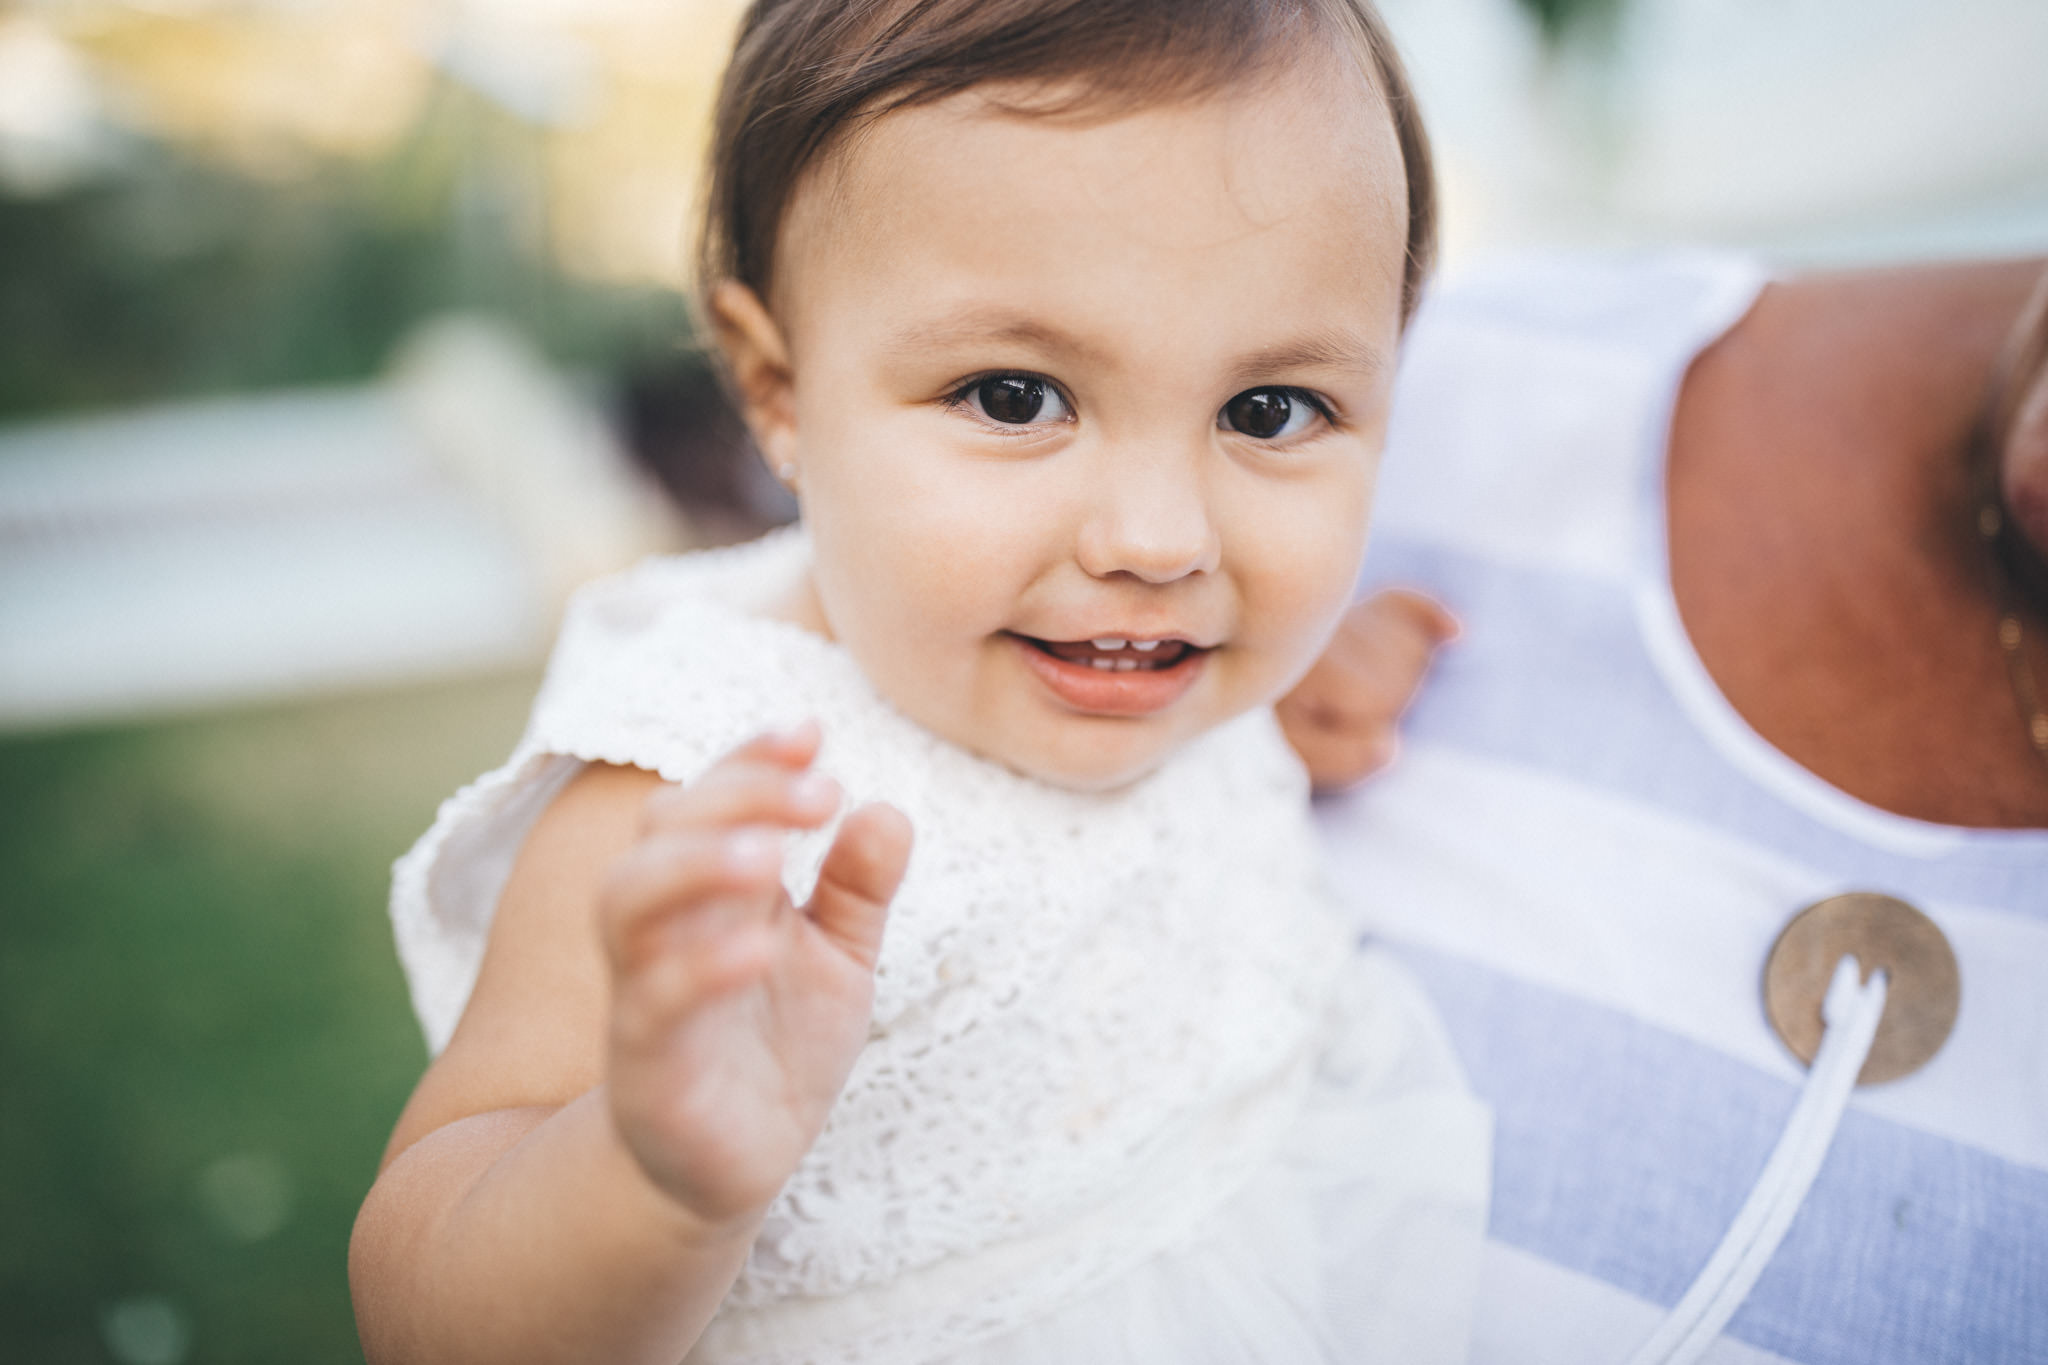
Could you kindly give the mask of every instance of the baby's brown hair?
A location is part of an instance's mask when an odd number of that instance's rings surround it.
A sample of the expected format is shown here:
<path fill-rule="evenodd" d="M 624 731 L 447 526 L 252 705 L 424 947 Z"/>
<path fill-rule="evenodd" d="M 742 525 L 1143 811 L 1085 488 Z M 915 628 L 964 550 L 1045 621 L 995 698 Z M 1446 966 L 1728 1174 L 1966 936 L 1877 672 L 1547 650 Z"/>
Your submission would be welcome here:
<path fill-rule="evenodd" d="M 1372 0 L 755 0 L 744 17 L 718 99 L 699 264 L 700 288 L 732 279 L 768 300 L 776 238 L 796 183 L 818 155 L 857 122 L 992 82 L 1033 82 L 1072 92 L 1052 104 L 1032 103 L 1034 113 L 1092 113 L 1198 97 L 1263 74 L 1302 43 L 1323 40 L 1355 44 L 1391 114 L 1404 166 L 1408 208 L 1401 316 L 1412 314 L 1435 251 L 1436 203 L 1429 145 L 1404 68 Z"/>

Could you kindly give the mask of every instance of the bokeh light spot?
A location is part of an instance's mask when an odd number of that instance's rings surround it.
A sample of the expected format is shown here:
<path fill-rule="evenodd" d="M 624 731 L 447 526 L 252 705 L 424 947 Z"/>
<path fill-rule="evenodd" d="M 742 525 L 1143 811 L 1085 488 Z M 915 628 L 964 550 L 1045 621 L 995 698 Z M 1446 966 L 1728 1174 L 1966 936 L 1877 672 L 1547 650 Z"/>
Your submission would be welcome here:
<path fill-rule="evenodd" d="M 102 1334 L 110 1354 L 122 1365 L 180 1365 L 188 1355 L 192 1335 L 185 1315 L 174 1302 L 161 1296 L 142 1295 L 121 1299 L 106 1307 L 101 1316 Z"/>
<path fill-rule="evenodd" d="M 199 1178 L 200 1203 L 216 1226 L 237 1241 L 256 1243 L 277 1234 L 290 1219 L 296 1194 L 290 1171 L 278 1157 L 268 1152 L 244 1152 L 224 1156 L 208 1164 Z"/>

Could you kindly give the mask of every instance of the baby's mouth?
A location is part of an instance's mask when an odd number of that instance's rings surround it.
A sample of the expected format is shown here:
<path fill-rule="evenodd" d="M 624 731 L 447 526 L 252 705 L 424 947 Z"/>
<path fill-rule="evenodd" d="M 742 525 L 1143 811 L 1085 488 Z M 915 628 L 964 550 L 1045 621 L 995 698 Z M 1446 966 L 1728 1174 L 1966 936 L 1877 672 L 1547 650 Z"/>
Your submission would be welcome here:
<path fill-rule="evenodd" d="M 1012 633 L 1027 671 L 1063 706 L 1081 715 L 1132 718 L 1160 714 L 1173 706 L 1199 682 L 1212 649 L 1177 638 L 1136 639 L 1101 637 L 1076 641 L 1056 641 Z"/>
<path fill-rule="evenodd" d="M 1154 672 L 1172 669 L 1200 651 L 1197 646 L 1180 639 L 1137 640 L 1107 637 L 1078 641 L 1054 641 L 1019 635 L 1019 639 L 1038 650 L 1060 660 L 1104 672 Z"/>

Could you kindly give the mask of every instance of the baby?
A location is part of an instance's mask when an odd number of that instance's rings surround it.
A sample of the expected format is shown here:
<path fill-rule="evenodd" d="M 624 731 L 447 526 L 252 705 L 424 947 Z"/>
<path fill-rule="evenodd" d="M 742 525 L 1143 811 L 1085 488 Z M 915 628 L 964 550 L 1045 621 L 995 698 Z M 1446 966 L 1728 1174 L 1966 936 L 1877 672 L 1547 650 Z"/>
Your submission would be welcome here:
<path fill-rule="evenodd" d="M 1357 572 L 1399 338 L 1430 254 L 1432 216 L 1426 148 L 1397 59 L 1367 0 L 760 0 L 746 16 L 720 103 L 704 264 L 706 312 L 764 458 L 801 499 L 802 528 L 732 551 L 653 562 L 580 595 L 513 760 L 456 796 L 396 871 L 392 914 L 435 1060 L 400 1120 L 350 1253 L 359 1324 L 372 1361 L 1436 1361 L 1462 1358 L 1484 1209 L 1488 1133 L 1417 990 L 1333 914 L 1319 887 L 1302 773 L 1270 711 L 1330 642 Z"/>

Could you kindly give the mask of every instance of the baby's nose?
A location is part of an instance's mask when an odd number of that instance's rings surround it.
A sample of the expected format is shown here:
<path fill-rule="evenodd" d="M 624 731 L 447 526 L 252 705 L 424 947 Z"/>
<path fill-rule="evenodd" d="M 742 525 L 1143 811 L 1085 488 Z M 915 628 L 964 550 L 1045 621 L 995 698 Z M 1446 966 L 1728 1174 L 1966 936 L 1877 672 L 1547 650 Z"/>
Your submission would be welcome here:
<path fill-rule="evenodd" d="M 1218 568 L 1221 544 L 1199 461 L 1175 452 L 1112 452 L 1102 465 L 1091 488 L 1077 546 L 1078 561 L 1087 573 L 1100 579 L 1125 573 L 1151 583 L 1164 583 Z"/>

